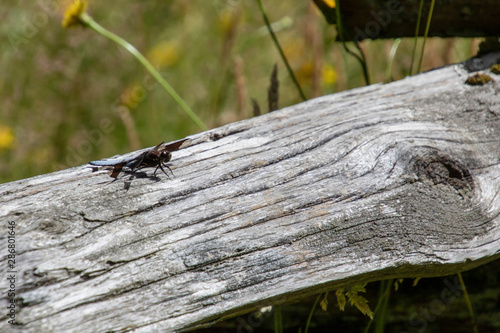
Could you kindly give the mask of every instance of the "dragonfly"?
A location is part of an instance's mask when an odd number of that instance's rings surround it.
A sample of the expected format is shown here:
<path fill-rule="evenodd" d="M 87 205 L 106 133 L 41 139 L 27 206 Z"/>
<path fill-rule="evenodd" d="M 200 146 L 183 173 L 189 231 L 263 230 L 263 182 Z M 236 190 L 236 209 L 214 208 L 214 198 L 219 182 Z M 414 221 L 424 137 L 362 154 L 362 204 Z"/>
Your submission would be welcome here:
<path fill-rule="evenodd" d="M 163 142 L 153 148 L 151 148 L 135 156 L 130 157 L 96 161 L 89 162 L 90 165 L 95 166 L 109 166 L 113 167 L 112 171 L 110 175 L 111 177 L 116 179 L 124 167 L 129 168 L 132 174 L 141 169 L 149 167 L 156 167 L 154 174 L 155 178 L 159 168 L 164 174 L 168 176 L 163 167 L 167 168 L 173 175 L 172 171 L 166 163 L 170 161 L 172 157 L 172 152 L 179 150 L 183 143 L 189 139 L 183 139 L 167 145 Z"/>

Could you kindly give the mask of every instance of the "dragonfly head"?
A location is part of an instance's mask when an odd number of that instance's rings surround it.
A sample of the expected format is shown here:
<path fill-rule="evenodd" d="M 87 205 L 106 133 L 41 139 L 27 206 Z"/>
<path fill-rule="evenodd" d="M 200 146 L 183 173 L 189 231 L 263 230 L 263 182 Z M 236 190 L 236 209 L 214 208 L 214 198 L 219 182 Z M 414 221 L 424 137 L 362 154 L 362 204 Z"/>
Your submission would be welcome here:
<path fill-rule="evenodd" d="M 171 154 L 169 151 L 162 151 L 160 154 L 160 161 L 164 163 L 168 162 L 169 161 L 170 161 L 172 155 Z"/>

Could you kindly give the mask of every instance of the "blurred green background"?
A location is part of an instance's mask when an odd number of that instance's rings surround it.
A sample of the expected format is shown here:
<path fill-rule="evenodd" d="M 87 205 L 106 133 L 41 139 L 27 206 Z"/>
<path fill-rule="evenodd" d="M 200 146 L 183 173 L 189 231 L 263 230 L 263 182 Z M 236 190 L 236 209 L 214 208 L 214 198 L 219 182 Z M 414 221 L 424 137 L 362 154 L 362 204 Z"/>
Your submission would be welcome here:
<path fill-rule="evenodd" d="M 59 0 L 19 1 L 2 0 L 0 4 L 0 69 L 0 183 L 6 182 L 84 164 L 90 161 L 182 138 L 200 130 L 129 53 L 90 29 L 78 28 L 65 29 L 60 25 L 68 2 Z M 274 64 L 278 63 L 280 87 L 280 108 L 298 103 L 301 99 L 292 83 L 264 25 L 262 17 L 255 0 L 142 1 L 119 0 L 115 1 L 90 1 L 88 12 L 98 23 L 130 42 L 150 60 L 209 128 L 252 117 L 251 98 L 255 98 L 263 110 L 267 110 L 267 89 Z M 306 95 L 310 98 L 364 85 L 361 68 L 355 59 L 344 52 L 340 43 L 335 41 L 336 29 L 329 26 L 311 1 L 288 0 L 284 1 L 262 1 L 287 57 Z M 475 54 L 478 42 L 473 39 L 428 39 L 421 69 L 426 70 L 466 59 Z M 363 41 L 372 82 L 384 81 L 388 63 L 387 58 L 394 41 Z M 396 80 L 408 76 L 413 40 L 402 40 L 392 67 L 392 78 Z"/>

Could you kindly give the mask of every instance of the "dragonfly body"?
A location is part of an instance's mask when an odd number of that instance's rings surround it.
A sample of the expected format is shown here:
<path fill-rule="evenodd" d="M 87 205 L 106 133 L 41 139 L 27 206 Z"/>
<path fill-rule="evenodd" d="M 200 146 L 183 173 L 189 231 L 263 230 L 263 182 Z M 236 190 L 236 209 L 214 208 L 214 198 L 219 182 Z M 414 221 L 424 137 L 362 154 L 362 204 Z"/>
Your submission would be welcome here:
<path fill-rule="evenodd" d="M 172 172 L 166 163 L 169 162 L 172 156 L 171 152 L 178 150 L 183 143 L 189 139 L 184 139 L 165 146 L 163 142 L 156 146 L 143 152 L 138 155 L 126 158 L 119 158 L 101 161 L 92 161 L 88 163 L 94 166 L 110 166 L 114 167 L 110 176 L 116 178 L 125 166 L 133 173 L 143 168 L 150 167 L 156 167 L 154 174 L 156 177 L 156 172 L 160 169 L 168 176 L 163 167 L 165 167 Z"/>

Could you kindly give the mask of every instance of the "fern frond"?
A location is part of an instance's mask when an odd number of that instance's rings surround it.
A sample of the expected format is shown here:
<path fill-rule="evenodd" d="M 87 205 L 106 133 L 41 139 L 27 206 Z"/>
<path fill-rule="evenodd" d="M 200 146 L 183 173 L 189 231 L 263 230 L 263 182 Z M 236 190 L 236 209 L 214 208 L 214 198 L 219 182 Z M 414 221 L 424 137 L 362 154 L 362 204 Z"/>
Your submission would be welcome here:
<path fill-rule="evenodd" d="M 323 311 L 327 311 L 328 301 L 327 296 L 328 298 L 328 292 L 326 292 L 324 297 L 323 298 L 320 303 L 320 305 Z"/>
<path fill-rule="evenodd" d="M 336 292 L 337 302 L 340 310 L 343 311 L 345 310 L 346 300 L 346 298 L 344 294 L 344 288 L 339 288 L 341 289 L 337 289 Z"/>
<path fill-rule="evenodd" d="M 349 301 L 351 305 L 356 306 L 363 314 L 369 316 L 372 320 L 374 314 L 371 310 L 368 304 L 368 300 L 362 296 L 357 293 L 366 292 L 365 285 L 366 287 L 366 283 L 364 284 L 351 286 L 348 291 L 344 293 L 344 288 L 339 289 L 336 291 L 337 301 L 340 309 L 342 312 L 345 308 L 346 302 L 346 296 Z"/>
<path fill-rule="evenodd" d="M 368 300 L 362 296 L 361 297 L 358 293 L 362 292 L 366 292 L 365 288 L 366 284 L 362 284 L 364 285 L 358 285 L 351 287 L 351 289 L 346 293 L 347 297 L 348 298 L 350 303 L 358 308 L 363 314 L 369 316 L 372 320 L 373 318 L 373 313 L 370 308 L 368 304 Z"/>

